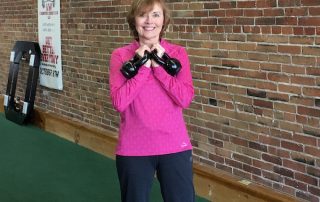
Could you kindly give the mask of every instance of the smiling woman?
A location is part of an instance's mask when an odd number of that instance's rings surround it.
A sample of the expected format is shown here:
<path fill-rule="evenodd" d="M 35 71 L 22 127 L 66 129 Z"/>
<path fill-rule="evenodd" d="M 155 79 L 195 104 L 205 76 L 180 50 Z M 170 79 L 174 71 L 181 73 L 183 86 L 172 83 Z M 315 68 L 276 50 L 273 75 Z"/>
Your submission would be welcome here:
<path fill-rule="evenodd" d="M 134 202 L 149 201 L 149 192 L 155 173 L 160 183 L 162 196 L 164 201 L 179 202 L 177 201 L 195 202 L 195 195 L 193 183 L 192 158 L 192 147 L 182 113 L 183 109 L 188 107 L 193 98 L 194 92 L 189 59 L 185 48 L 169 42 L 162 38 L 170 20 L 168 9 L 163 0 L 134 0 L 127 17 L 127 21 L 135 39 L 131 44 L 113 50 L 110 61 L 110 80 L 111 97 L 114 108 L 119 111 L 121 119 L 118 142 L 116 150 L 116 162 L 121 192 L 122 202 Z"/>
<path fill-rule="evenodd" d="M 167 7 L 164 2 L 165 1 L 134 1 L 129 12 L 127 16 L 127 20 L 130 28 L 136 40 L 139 40 L 139 36 L 138 31 L 136 28 L 137 21 L 135 20 L 140 20 L 137 18 L 141 18 L 152 17 L 157 20 L 158 25 L 162 24 L 161 25 L 161 30 L 157 37 L 161 38 L 167 27 L 170 21 L 170 17 L 168 8 Z M 148 14 L 155 14 L 152 16 L 148 16 Z M 151 25 L 150 21 L 145 23 L 150 23 Z M 154 11 L 155 13 L 152 12 Z"/>
<path fill-rule="evenodd" d="M 145 10 L 147 11 L 141 11 L 135 18 L 135 29 L 137 30 L 139 37 L 140 41 L 144 43 L 156 44 L 159 40 L 160 33 L 162 30 L 164 19 L 162 9 L 159 4 L 155 4 L 152 9 L 151 11 Z"/>

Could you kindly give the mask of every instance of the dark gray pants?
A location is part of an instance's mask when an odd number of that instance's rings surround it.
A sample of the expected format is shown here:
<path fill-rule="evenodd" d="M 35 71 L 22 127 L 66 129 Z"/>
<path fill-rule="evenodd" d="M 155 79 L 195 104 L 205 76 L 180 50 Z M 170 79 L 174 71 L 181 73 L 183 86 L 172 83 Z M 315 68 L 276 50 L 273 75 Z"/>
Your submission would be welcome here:
<path fill-rule="evenodd" d="M 122 202 L 149 202 L 149 197 L 155 173 L 160 183 L 161 188 L 161 192 L 164 202 L 195 202 L 195 195 L 193 183 L 192 160 L 192 150 L 165 155 L 147 156 L 116 156 L 116 163 L 121 192 Z"/>

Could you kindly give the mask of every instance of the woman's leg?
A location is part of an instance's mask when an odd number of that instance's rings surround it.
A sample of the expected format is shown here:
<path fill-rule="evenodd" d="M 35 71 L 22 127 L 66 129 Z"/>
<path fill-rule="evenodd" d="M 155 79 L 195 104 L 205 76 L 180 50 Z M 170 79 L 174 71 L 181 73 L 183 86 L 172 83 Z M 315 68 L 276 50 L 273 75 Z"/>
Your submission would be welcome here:
<path fill-rule="evenodd" d="M 116 156 L 116 163 L 121 192 L 121 202 L 148 202 L 151 188 L 154 177 L 155 169 L 155 157 L 142 157 L 120 156 Z"/>
<path fill-rule="evenodd" d="M 192 158 L 192 150 L 172 154 L 164 155 L 159 156 L 158 163 L 157 177 L 160 183 L 162 196 L 163 196 L 164 202 L 195 202 L 195 193 L 193 183 Z"/>

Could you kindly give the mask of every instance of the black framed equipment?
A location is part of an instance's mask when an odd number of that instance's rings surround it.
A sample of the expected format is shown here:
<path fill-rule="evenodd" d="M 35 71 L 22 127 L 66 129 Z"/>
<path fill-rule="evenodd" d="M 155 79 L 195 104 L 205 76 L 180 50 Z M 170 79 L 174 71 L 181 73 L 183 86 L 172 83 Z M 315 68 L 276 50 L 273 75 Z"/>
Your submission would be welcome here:
<path fill-rule="evenodd" d="M 6 93 L 4 97 L 4 105 L 5 115 L 7 119 L 16 123 L 21 124 L 26 123 L 30 118 L 33 111 L 37 85 L 39 74 L 39 69 L 41 57 L 41 50 L 39 44 L 35 42 L 23 41 L 17 41 L 14 46 L 11 52 L 10 59 L 10 66 L 7 86 Z M 15 96 L 16 92 L 16 88 L 18 77 L 20 62 L 23 57 L 29 60 L 29 70 L 28 74 L 27 83 L 24 100 L 22 101 L 17 97 Z"/>

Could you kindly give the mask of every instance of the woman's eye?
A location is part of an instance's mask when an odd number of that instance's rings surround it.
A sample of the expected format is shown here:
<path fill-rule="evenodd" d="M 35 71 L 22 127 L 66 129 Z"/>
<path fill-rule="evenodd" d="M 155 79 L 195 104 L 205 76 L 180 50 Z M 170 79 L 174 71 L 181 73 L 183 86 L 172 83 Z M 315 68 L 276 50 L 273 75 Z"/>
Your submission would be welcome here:
<path fill-rule="evenodd" d="M 155 13 L 154 12 L 153 17 L 160 17 L 160 14 L 159 13 Z"/>

